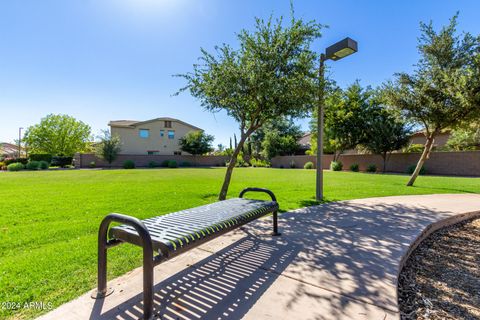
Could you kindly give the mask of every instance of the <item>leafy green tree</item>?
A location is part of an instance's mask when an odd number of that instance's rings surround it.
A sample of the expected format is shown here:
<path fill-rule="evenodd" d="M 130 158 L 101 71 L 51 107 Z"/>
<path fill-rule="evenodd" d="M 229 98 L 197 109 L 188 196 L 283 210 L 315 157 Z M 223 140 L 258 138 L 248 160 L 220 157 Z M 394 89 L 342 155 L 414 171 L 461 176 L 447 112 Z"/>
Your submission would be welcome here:
<path fill-rule="evenodd" d="M 407 186 L 412 186 L 425 162 L 429 157 L 434 144 L 435 137 L 442 129 L 453 128 L 478 116 L 480 112 L 480 37 L 475 37 L 468 33 L 458 34 L 456 30 L 457 22 L 457 15 L 451 19 L 449 24 L 436 33 L 431 23 L 420 25 L 422 34 L 419 40 L 418 49 L 421 57 L 412 74 L 402 73 L 397 74 L 394 82 L 390 82 L 386 86 L 390 104 L 401 110 L 405 117 L 424 127 L 426 134 L 426 140 L 425 147 Z"/>
<path fill-rule="evenodd" d="M 372 153 L 381 155 L 383 162 L 383 172 L 385 172 L 388 160 L 393 151 L 399 150 L 408 145 L 410 137 L 412 133 L 404 121 L 403 121 L 390 111 L 384 107 L 376 105 L 371 107 L 370 114 L 365 131 L 366 135 L 363 145 L 366 149 Z"/>
<path fill-rule="evenodd" d="M 250 139 L 250 143 L 253 155 L 266 159 L 270 159 L 278 155 L 293 155 L 299 148 L 298 140 L 300 139 L 303 134 L 300 127 L 294 123 L 293 119 L 279 118 L 270 121 L 252 135 Z"/>
<path fill-rule="evenodd" d="M 447 147 L 452 150 L 458 151 L 475 150 L 480 148 L 480 124 L 477 122 L 465 127 L 453 130 L 447 142 Z"/>
<path fill-rule="evenodd" d="M 334 154 L 334 161 L 337 161 L 339 157 L 345 150 L 354 148 L 358 145 L 365 141 L 366 127 L 372 97 L 374 93 L 370 87 L 362 88 L 359 82 L 357 81 L 344 90 L 338 87 L 335 87 L 327 91 L 328 93 L 325 99 L 324 136 L 324 152 Z M 316 111 L 310 124 L 312 132 L 312 140 L 310 153 L 316 152 L 316 141 L 317 137 L 316 118 L 317 113 Z"/>
<path fill-rule="evenodd" d="M 282 18 L 275 20 L 271 18 L 267 21 L 257 18 L 254 31 L 242 30 L 238 35 L 239 46 L 237 50 L 225 44 L 216 48 L 216 53 L 212 54 L 202 49 L 200 63 L 194 65 L 193 72 L 181 75 L 188 83 L 181 91 L 187 90 L 195 97 L 201 101 L 201 105 L 207 110 L 213 112 L 224 111 L 238 122 L 240 131 L 240 138 L 230 160 L 219 196 L 219 200 L 225 200 L 233 170 L 240 152 L 247 138 L 269 121 L 277 118 L 306 116 L 313 106 L 318 88 L 318 78 L 316 73 L 317 55 L 310 47 L 312 42 L 320 36 L 321 25 L 313 21 L 307 22 L 293 18 L 293 9 L 290 24 L 284 24 Z"/>
<path fill-rule="evenodd" d="M 91 130 L 90 126 L 67 115 L 60 115 L 50 114 L 41 119 L 40 123 L 29 127 L 26 131 L 23 140 L 28 146 L 31 153 L 46 153 L 54 155 L 72 156 L 77 152 L 82 152 L 87 149 L 91 134 Z"/>
<path fill-rule="evenodd" d="M 112 136 L 108 130 L 102 131 L 102 136 L 99 137 L 100 141 L 95 147 L 95 152 L 98 157 L 106 161 L 110 166 L 117 158 L 121 150 L 121 142 L 119 136 Z"/>
<path fill-rule="evenodd" d="M 201 131 L 191 131 L 179 140 L 180 148 L 181 150 L 189 153 L 194 156 L 194 163 L 197 155 L 204 154 L 212 150 L 212 143 L 214 139 L 214 135 L 209 135 Z"/>

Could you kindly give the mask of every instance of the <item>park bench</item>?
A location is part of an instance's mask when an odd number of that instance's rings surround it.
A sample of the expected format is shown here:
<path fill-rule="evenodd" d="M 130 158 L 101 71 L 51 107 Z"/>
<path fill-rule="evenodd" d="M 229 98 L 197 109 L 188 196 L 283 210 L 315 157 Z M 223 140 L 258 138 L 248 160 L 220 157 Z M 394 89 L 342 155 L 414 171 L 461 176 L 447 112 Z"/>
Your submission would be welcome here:
<path fill-rule="evenodd" d="M 273 214 L 273 235 L 278 235 L 277 211 L 279 207 L 274 194 L 270 190 L 258 188 L 246 188 L 240 192 L 239 197 L 143 220 L 121 214 L 113 213 L 106 216 L 100 224 L 98 239 L 98 289 L 92 298 L 104 298 L 114 291 L 107 288 L 107 249 L 125 242 L 143 247 L 143 310 L 145 319 L 150 319 L 153 315 L 153 269 L 156 265 L 241 226 L 247 223 L 270 213 Z M 243 197 L 246 192 L 265 192 L 271 197 L 271 201 L 247 199 Z M 111 222 L 123 223 L 119 226 L 110 227 Z"/>

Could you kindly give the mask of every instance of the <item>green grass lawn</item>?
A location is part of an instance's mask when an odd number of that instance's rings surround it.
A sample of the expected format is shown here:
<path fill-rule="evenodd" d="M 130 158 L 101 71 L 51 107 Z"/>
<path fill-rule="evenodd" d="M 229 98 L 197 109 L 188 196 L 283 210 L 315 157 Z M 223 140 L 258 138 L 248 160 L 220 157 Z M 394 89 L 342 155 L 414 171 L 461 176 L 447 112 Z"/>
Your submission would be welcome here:
<path fill-rule="evenodd" d="M 17 302 L 22 303 L 36 301 L 51 302 L 55 307 L 80 295 L 96 286 L 96 251 L 97 229 L 102 217 L 111 212 L 117 212 L 145 218 L 215 201 L 222 182 L 225 168 L 206 169 L 184 169 L 51 171 L 43 172 L 0 172 L 0 302 Z M 437 177 L 419 177 L 415 187 L 405 187 L 408 176 L 353 173 L 345 172 L 325 172 L 325 191 L 326 201 L 331 201 L 378 196 L 437 193 L 480 193 L 480 179 L 472 178 Z M 252 186 L 269 188 L 276 194 L 282 210 L 288 210 L 314 204 L 315 170 L 304 170 L 236 168 L 228 196 L 236 196 L 243 187 Z M 132 246 L 120 246 L 109 251 L 109 280 L 141 265 L 141 250 Z M 0 318 L 29 318 L 39 315 L 42 311 L 27 309 L 13 311 L 0 308 Z"/>

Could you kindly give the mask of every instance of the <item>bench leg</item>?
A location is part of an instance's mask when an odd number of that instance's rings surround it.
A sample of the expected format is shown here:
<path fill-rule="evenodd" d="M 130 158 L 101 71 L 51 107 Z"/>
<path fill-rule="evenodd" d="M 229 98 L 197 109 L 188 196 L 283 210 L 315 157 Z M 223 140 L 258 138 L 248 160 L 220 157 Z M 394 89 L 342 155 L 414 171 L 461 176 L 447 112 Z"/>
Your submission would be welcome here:
<path fill-rule="evenodd" d="M 272 236 L 279 236 L 282 234 L 278 232 L 278 215 L 277 211 L 274 211 L 273 214 L 273 229 Z"/>
<path fill-rule="evenodd" d="M 97 275 L 97 291 L 92 294 L 92 298 L 99 299 L 103 298 L 107 296 L 113 292 L 113 289 L 107 289 L 107 251 L 108 247 L 107 234 L 108 226 L 109 222 L 102 222 L 99 232 L 98 237 L 98 252 Z"/>
<path fill-rule="evenodd" d="M 150 248 L 144 247 L 143 250 L 143 307 L 144 319 L 149 319 L 153 318 L 154 302 L 154 290 L 153 286 L 154 278 L 154 270 L 153 251 L 150 246 Z"/>
<path fill-rule="evenodd" d="M 107 249 L 122 242 L 118 240 L 108 240 L 108 229 L 111 222 L 117 222 L 127 224 L 135 228 L 139 235 L 142 241 L 143 255 L 143 303 L 144 319 L 152 319 L 154 314 L 154 293 L 153 289 L 154 275 L 154 262 L 152 242 L 149 232 L 143 223 L 139 220 L 135 218 L 119 214 L 112 213 L 106 216 L 102 221 L 100 225 L 98 237 L 98 285 L 97 292 L 91 297 L 96 298 L 103 298 L 108 295 L 114 290 L 107 290 Z"/>

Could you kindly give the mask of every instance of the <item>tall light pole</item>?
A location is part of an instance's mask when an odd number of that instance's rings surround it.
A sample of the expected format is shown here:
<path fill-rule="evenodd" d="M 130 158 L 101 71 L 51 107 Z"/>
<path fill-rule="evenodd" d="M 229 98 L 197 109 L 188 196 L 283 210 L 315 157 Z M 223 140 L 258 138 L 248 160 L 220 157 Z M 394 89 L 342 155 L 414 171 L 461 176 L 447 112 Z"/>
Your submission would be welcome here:
<path fill-rule="evenodd" d="M 18 145 L 18 158 L 21 158 L 21 132 L 23 128 L 24 127 L 19 127 Z"/>
<path fill-rule="evenodd" d="M 319 88 L 317 112 L 317 134 L 316 175 L 316 201 L 323 201 L 323 169 L 322 165 L 323 151 L 323 139 L 324 107 L 325 83 L 324 71 L 325 67 L 324 65 L 326 60 L 331 60 L 336 61 L 354 53 L 358 50 L 357 42 L 348 37 L 326 48 L 325 53 L 320 54 L 319 77 Z"/>

